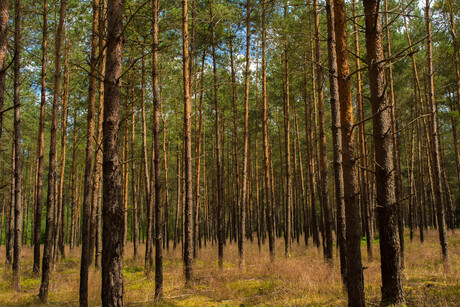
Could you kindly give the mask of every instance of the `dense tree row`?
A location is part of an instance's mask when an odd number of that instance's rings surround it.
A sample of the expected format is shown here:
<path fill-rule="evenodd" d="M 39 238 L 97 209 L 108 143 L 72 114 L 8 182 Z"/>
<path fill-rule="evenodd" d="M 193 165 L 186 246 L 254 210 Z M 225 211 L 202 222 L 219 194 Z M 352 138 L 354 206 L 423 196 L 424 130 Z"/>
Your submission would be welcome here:
<path fill-rule="evenodd" d="M 383 304 L 404 303 L 403 285 L 405 228 L 412 241 L 417 230 L 422 243 L 426 229 L 437 228 L 445 269 L 449 269 L 447 229 L 458 227 L 460 215 L 460 170 L 457 123 L 460 109 L 460 66 L 457 34 L 460 5 L 450 0 L 418 2 L 318 0 L 309 1 L 131 0 L 54 1 L 2 0 L 0 6 L 0 189 L 1 204 L 0 244 L 6 245 L 6 261 L 13 266 L 13 287 L 20 289 L 20 269 L 42 275 L 39 298 L 47 302 L 52 264 L 65 258 L 65 249 L 81 246 L 80 305 L 88 305 L 88 269 L 93 265 L 102 269 L 102 301 L 104 306 L 123 306 L 123 254 L 127 241 L 133 242 L 134 257 L 139 257 L 139 245 L 145 245 L 145 271 L 155 270 L 155 298 L 163 298 L 162 249 L 182 248 L 186 283 L 193 287 L 193 261 L 202 246 L 217 244 L 218 266 L 224 267 L 225 244 L 238 243 L 240 269 L 245 268 L 245 244 L 257 243 L 261 252 L 269 252 L 271 261 L 288 256 L 293 243 L 322 249 L 326 261 L 333 263 L 335 245 L 350 306 L 365 306 L 361 240 L 366 240 L 367 256 L 372 259 L 375 241 L 380 245 Z M 33 268 L 20 266 L 21 244 L 34 246 Z M 285 255 L 275 255 L 275 240 L 284 240 Z"/>

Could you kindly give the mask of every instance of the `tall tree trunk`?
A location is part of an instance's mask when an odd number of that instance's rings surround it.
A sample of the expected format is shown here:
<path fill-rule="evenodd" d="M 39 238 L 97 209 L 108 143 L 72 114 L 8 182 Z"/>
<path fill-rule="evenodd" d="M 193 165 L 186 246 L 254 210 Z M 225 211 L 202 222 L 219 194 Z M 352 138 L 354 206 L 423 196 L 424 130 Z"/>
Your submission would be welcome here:
<path fill-rule="evenodd" d="M 159 0 L 153 0 L 153 65 L 152 69 L 153 91 L 153 103 L 154 107 L 153 122 L 153 143 L 154 148 L 153 152 L 154 158 L 153 162 L 154 174 L 154 186 L 155 228 L 155 299 L 163 299 L 163 291 L 162 242 L 163 241 L 162 234 L 163 219 L 162 218 L 161 188 L 160 179 L 160 146 L 159 133 L 160 102 L 158 82 L 158 47 L 159 25 Z M 191 184 L 191 173 L 190 175 L 189 184 Z M 190 113 L 190 107 L 186 112 Z M 190 158 L 190 166 L 191 164 L 191 156 Z M 191 185 L 189 188 L 191 193 Z M 187 119 L 190 120 L 190 115 Z"/>
<path fill-rule="evenodd" d="M 384 54 L 383 54 L 382 31 L 379 10 L 379 0 L 363 0 L 364 5 L 366 29 L 366 45 L 368 57 L 371 98 L 373 119 L 373 132 L 375 163 L 375 176 L 377 188 L 377 208 L 380 243 L 382 286 L 382 303 L 387 304 L 399 304 L 404 302 L 404 294 L 402 286 L 400 260 L 400 250 L 397 226 L 398 211 L 396 207 L 397 203 L 395 193 L 395 181 L 393 167 L 392 136 L 388 132 L 391 128 L 391 106 L 386 96 Z"/>
<path fill-rule="evenodd" d="M 398 134 L 397 131 L 397 115 L 396 102 L 394 93 L 392 59 L 391 49 L 390 28 L 388 22 L 388 0 L 385 0 L 385 21 L 387 57 L 389 59 L 387 65 L 388 72 L 387 79 L 387 84 L 389 84 L 389 102 L 391 113 L 392 143 L 394 163 L 395 183 L 395 193 L 396 197 L 398 214 L 398 227 L 400 247 L 401 263 L 402 268 L 404 268 L 404 228 L 403 211 L 404 207 L 402 202 L 403 196 L 401 177 L 401 166 Z"/>
<path fill-rule="evenodd" d="M 186 286 L 190 286 L 193 274 L 193 244 L 192 240 L 193 230 L 192 209 L 193 205 L 192 184 L 192 167 L 191 144 L 191 109 L 190 86 L 190 78 L 189 74 L 190 60 L 188 49 L 189 48 L 188 43 L 189 38 L 188 27 L 187 4 L 187 0 L 182 0 L 182 23 L 183 29 L 182 33 L 183 43 L 183 82 L 184 118 L 184 149 L 185 157 L 184 162 L 185 184 L 184 223 L 184 270 L 186 282 Z M 211 30 L 213 27 L 212 22 L 211 24 Z"/>
<path fill-rule="evenodd" d="M 12 246 L 14 233 L 14 224 L 13 220 L 14 212 L 14 201 L 15 183 L 14 176 L 15 162 L 15 158 L 14 137 L 12 140 L 11 152 L 12 150 L 11 157 L 11 165 L 10 169 L 11 173 L 10 180 L 10 200 L 8 217 L 6 225 L 5 234 L 6 238 L 5 239 L 5 247 L 6 251 L 5 264 L 11 265 L 12 261 Z"/>
<path fill-rule="evenodd" d="M 141 90 L 141 100 L 142 122 L 142 150 L 144 170 L 145 186 L 146 219 L 147 222 L 146 227 L 146 241 L 145 256 L 144 265 L 145 271 L 149 271 L 153 265 L 152 248 L 151 239 L 152 231 L 152 211 L 150 199 L 151 195 L 150 190 L 150 182 L 147 147 L 147 136 L 146 121 L 145 98 L 145 61 L 144 57 L 145 55 L 144 44 L 142 47 L 142 55 Z"/>
<path fill-rule="evenodd" d="M 213 70 L 213 79 L 214 99 L 215 121 L 216 154 L 216 158 L 217 194 L 217 207 L 218 221 L 217 225 L 218 229 L 218 264 L 221 269 L 223 266 L 223 251 L 225 236 L 225 210 L 223 202 L 223 173 L 221 149 L 220 127 L 219 123 L 220 119 L 218 103 L 218 95 L 217 72 L 216 45 L 215 47 L 215 33 L 214 35 L 215 25 L 213 11 L 213 1 L 211 0 L 210 3 L 211 34 L 212 46 Z"/>
<path fill-rule="evenodd" d="M 98 40 L 99 4 L 99 0 L 93 0 L 93 16 L 92 27 L 91 48 L 90 65 L 87 114 L 87 127 L 86 150 L 85 175 L 84 182 L 83 209 L 82 243 L 80 275 L 80 306 L 88 306 L 88 270 L 92 259 L 90 244 L 91 238 L 91 224 L 92 220 L 91 213 L 91 208 L 93 176 L 94 133 L 95 119 L 96 82 L 97 56 Z"/>
<path fill-rule="evenodd" d="M 236 35 L 232 33 L 232 24 L 229 25 L 230 37 L 229 42 L 231 70 L 232 97 L 233 107 L 233 136 L 234 134 L 233 143 L 233 163 L 234 173 L 231 177 L 233 182 L 232 189 L 232 196 L 228 198 L 231 206 L 229 213 L 229 219 L 231 218 L 232 221 L 230 230 L 231 230 L 230 242 L 236 235 L 236 222 L 237 216 L 240 217 L 239 207 L 241 194 L 240 189 L 241 178 L 239 161 L 238 126 L 237 89 L 235 68 L 234 61 L 234 50 L 233 43 L 234 35 Z M 230 179 L 228 175 L 226 179 Z"/>
<path fill-rule="evenodd" d="M 0 3 L 0 145 L 1 143 L 2 132 L 3 124 L 3 111 L 5 92 L 6 71 L 7 69 L 6 65 L 6 61 L 8 42 L 8 31 L 9 9 L 9 0 L 5 0 Z"/>
<path fill-rule="evenodd" d="M 319 236 L 318 222 L 316 208 L 316 182 L 317 182 L 315 174 L 315 151 L 317 148 L 314 136 L 314 131 L 316 128 L 316 120 L 312 119 L 316 117 L 316 106 L 315 76 L 315 64 L 314 42 L 313 35 L 310 35 L 311 59 L 311 94 L 308 100 L 308 107 L 307 104 L 307 95 L 305 91 L 305 108 L 306 115 L 307 137 L 307 148 L 309 155 L 309 165 L 308 169 L 310 180 L 310 193 L 311 225 L 311 229 L 313 237 L 313 242 L 318 249 L 320 245 Z M 307 76 L 304 76 L 305 84 L 306 85 Z M 305 90 L 308 88 L 305 85 Z"/>
<path fill-rule="evenodd" d="M 273 219 L 272 194 L 270 172 L 270 165 L 268 137 L 268 116 L 267 93 L 267 79 L 266 46 L 266 26 L 265 22 L 266 18 L 266 5 L 265 0 L 262 0 L 261 14 L 262 32 L 262 89 L 263 111 L 262 125 L 263 137 L 263 159 L 265 194 L 265 200 L 267 211 L 267 219 L 266 217 L 269 240 L 269 244 L 270 258 L 272 262 L 275 260 L 275 239 Z"/>
<path fill-rule="evenodd" d="M 250 74 L 250 32 L 251 28 L 250 23 L 251 7 L 250 0 L 246 0 L 246 46 L 245 81 L 244 116 L 244 129 L 243 161 L 241 191 L 239 210 L 240 219 L 239 222 L 239 236 L 238 240 L 239 262 L 239 268 L 245 268 L 245 245 L 246 223 L 247 192 L 248 158 L 249 127 L 249 106 Z M 252 233 L 252 224 L 250 230 Z"/>
<path fill-rule="evenodd" d="M 351 93 L 351 85 L 347 44 L 346 21 L 346 13 L 345 2 L 342 0 L 334 0 L 335 25 L 337 49 L 338 83 L 340 106 L 340 113 L 342 134 L 344 193 L 346 228 L 347 275 L 346 282 L 348 293 L 348 298 L 349 306 L 364 306 L 364 286 L 360 244 L 361 230 L 360 216 L 359 212 L 357 171 L 354 147 L 354 137 L 353 129 L 354 125 L 353 112 L 353 107 Z"/>
<path fill-rule="evenodd" d="M 197 102 L 195 105 L 195 130 L 196 128 L 195 137 L 195 189 L 194 193 L 195 197 L 194 203 L 197 211 L 195 215 L 194 242 L 194 257 L 198 256 L 197 255 L 197 241 L 201 241 L 199 234 L 200 228 L 199 213 L 201 206 L 200 180 L 201 174 L 201 146 L 202 124 L 203 121 L 202 110 L 204 79 L 204 70 L 205 52 L 203 52 L 202 59 L 201 67 L 200 84 L 200 91 L 199 106 Z"/>
<path fill-rule="evenodd" d="M 33 271 L 35 274 L 39 274 L 40 264 L 40 254 L 41 232 L 41 225 L 43 190 L 43 180 L 44 158 L 44 132 L 45 120 L 46 98 L 46 87 L 47 65 L 47 39 L 48 27 L 47 23 L 48 19 L 48 4 L 47 0 L 44 0 L 43 7 L 43 19 L 42 42 L 42 61 L 41 84 L 41 94 L 40 113 L 39 126 L 37 150 L 38 163 L 37 170 L 36 188 L 35 209 L 34 236 L 34 256 Z M 0 63 L 3 63 L 2 59 L 0 57 Z"/>
<path fill-rule="evenodd" d="M 135 91 L 134 80 L 132 80 L 131 85 L 131 93 L 132 91 L 131 100 L 131 158 L 131 182 L 132 204 L 132 221 L 133 227 L 132 231 L 133 251 L 133 258 L 136 259 L 138 252 L 138 235 L 139 231 L 138 224 L 138 201 L 136 187 L 136 172 L 135 149 L 135 100 L 136 102 Z"/>
<path fill-rule="evenodd" d="M 166 122 L 164 117 L 162 113 L 163 131 L 163 155 L 164 169 L 165 175 L 164 179 L 165 187 L 164 185 L 165 196 L 163 212 L 164 212 L 164 229 L 163 244 L 163 248 L 166 246 L 169 251 L 169 232 L 170 234 L 169 225 L 169 196 L 168 173 L 168 154 L 171 152 L 167 152 L 166 147 Z M 168 148 L 169 150 L 169 145 Z"/>
<path fill-rule="evenodd" d="M 42 270 L 42 277 L 39 294 L 39 297 L 42 302 L 46 302 L 48 297 L 50 270 L 50 264 L 52 257 L 51 248 L 52 250 L 52 237 L 54 232 L 53 209 L 56 200 L 55 198 L 56 190 L 57 156 L 57 127 L 59 103 L 61 78 L 61 57 L 64 26 L 65 12 L 67 0 L 61 0 L 60 2 L 59 19 L 56 36 L 55 47 L 55 66 L 54 87 L 53 100 L 52 117 L 50 139 L 48 183 L 47 208 L 45 236 L 45 243 L 43 255 Z"/>
<path fill-rule="evenodd" d="M 120 129 L 120 114 L 121 92 L 123 33 L 123 0 L 109 0 L 107 7 L 108 24 L 106 74 L 104 83 L 105 89 L 104 106 L 103 141 L 103 196 L 104 204 L 102 212 L 103 216 L 103 237 L 102 260 L 102 288 L 101 297 L 103 306 L 123 306 L 123 254 L 124 244 L 123 240 L 124 224 L 123 204 L 121 192 L 122 191 L 120 149 L 119 133 Z"/>
<path fill-rule="evenodd" d="M 1 145 L 2 136 L 3 128 L 3 112 L 5 93 L 6 72 L 7 68 L 6 65 L 6 61 L 8 38 L 8 31 L 9 9 L 9 0 L 5 0 L 0 3 L 0 147 Z M 1 225 L 3 228 L 3 223 L 6 211 L 2 210 L 2 221 Z M 8 228 L 5 228 L 5 241 L 8 237 Z M 5 226 L 10 224 L 7 219 L 5 222 Z M 0 236 L 0 246 L 2 239 L 0 234 Z M 0 233 L 2 233 L 2 228 L 0 228 Z M 8 258 L 4 260 L 8 262 Z M 4 203 L 4 197 L 3 200 Z"/>
<path fill-rule="evenodd" d="M 95 229 L 91 229 L 91 235 L 96 237 L 94 239 L 95 251 L 95 265 L 96 269 L 101 269 L 102 229 L 102 174 L 103 152 L 102 148 L 103 144 L 103 124 L 104 102 L 104 84 L 103 80 L 99 80 L 99 87 L 97 129 L 97 146 L 95 156 L 93 192 L 93 202 L 92 209 L 96 208 L 96 212 L 91 214 L 94 221 L 93 220 L 92 225 Z M 100 76 L 105 77 L 106 54 L 104 46 L 106 42 L 105 38 L 106 22 L 106 16 L 107 0 L 103 0 L 100 4 L 99 23 L 99 60 L 98 67 Z"/>
<path fill-rule="evenodd" d="M 334 2 L 331 0 L 327 0 L 326 4 L 328 39 L 328 46 L 330 95 L 330 99 L 332 119 L 332 132 L 333 144 L 334 166 L 335 200 L 337 213 L 337 239 L 339 247 L 340 257 L 340 264 L 342 280 L 346 284 L 346 243 L 344 190 L 343 170 L 342 161 L 342 138 L 340 112 L 338 84 L 338 74 L 335 31 L 335 25 Z"/>
<path fill-rule="evenodd" d="M 316 86 L 318 102 L 319 128 L 319 133 L 318 137 L 319 147 L 320 189 L 320 201 L 322 209 L 322 219 L 324 220 L 323 235 L 325 238 L 325 258 L 331 261 L 333 256 L 332 239 L 332 229 L 328 190 L 328 182 L 327 161 L 325 125 L 324 103 L 323 90 L 323 70 L 321 62 L 321 48 L 320 41 L 319 18 L 319 8 L 317 0 L 313 0 L 314 7 L 315 27 L 315 46 L 316 78 L 317 86 Z"/>
<path fill-rule="evenodd" d="M 14 230 L 13 253 L 13 274 L 12 287 L 17 290 L 20 290 L 20 262 L 21 244 L 22 216 L 22 166 L 21 143 L 21 132 L 20 109 L 20 71 L 21 61 L 20 57 L 21 51 L 21 0 L 15 0 L 15 13 L 14 22 L 15 26 L 14 39 L 14 94 L 13 98 L 14 104 L 14 146 L 15 154 L 14 177 Z"/>
<path fill-rule="evenodd" d="M 431 154 L 433 163 L 433 177 L 432 177 L 434 185 L 435 201 L 439 236 L 445 270 L 448 271 L 450 266 L 444 213 L 444 208 L 442 202 L 442 191 L 441 168 L 439 144 L 440 144 L 439 138 L 437 116 L 437 108 L 434 96 L 434 85 L 432 55 L 431 19 L 430 5 L 430 1 L 426 0 L 425 16 L 427 32 L 427 64 L 428 70 L 427 74 L 428 78 L 428 94 L 427 92 L 429 109 L 431 114 L 430 130 L 431 134 L 431 148 L 432 152 Z"/>
<path fill-rule="evenodd" d="M 59 185 L 58 189 L 58 217 L 59 223 L 57 223 L 57 234 L 58 238 L 56 255 L 60 253 L 63 260 L 65 257 L 64 234 L 64 222 L 65 214 L 64 201 L 64 188 L 65 174 L 66 154 L 67 130 L 67 106 L 69 91 L 69 85 L 70 75 L 68 62 L 69 52 L 69 45 L 66 36 L 65 39 L 65 44 L 64 67 L 64 76 L 62 100 L 61 113 L 61 138 L 60 177 Z"/>
<path fill-rule="evenodd" d="M 71 176 L 71 196 L 72 202 L 71 207 L 72 205 L 71 212 L 71 219 L 70 242 L 70 250 L 75 246 L 75 242 L 77 223 L 77 201 L 76 203 L 77 194 L 76 179 L 77 181 L 76 167 L 76 163 L 77 141 L 77 131 L 76 127 L 77 117 L 77 112 L 75 107 L 74 111 L 73 122 L 73 144 L 72 153 Z"/>
<path fill-rule="evenodd" d="M 284 87 L 283 91 L 284 95 L 284 132 L 285 162 L 286 182 L 285 205 L 285 219 L 284 223 L 285 228 L 284 232 L 285 242 L 285 256 L 288 257 L 291 243 L 291 227 L 292 202 L 291 204 L 292 196 L 291 161 L 290 146 L 290 113 L 289 98 L 290 92 L 289 75 L 288 40 L 287 33 L 284 33 L 284 41 L 285 39 L 284 48 Z M 287 3 L 286 1 L 284 4 L 284 18 L 286 21 L 288 12 Z"/>

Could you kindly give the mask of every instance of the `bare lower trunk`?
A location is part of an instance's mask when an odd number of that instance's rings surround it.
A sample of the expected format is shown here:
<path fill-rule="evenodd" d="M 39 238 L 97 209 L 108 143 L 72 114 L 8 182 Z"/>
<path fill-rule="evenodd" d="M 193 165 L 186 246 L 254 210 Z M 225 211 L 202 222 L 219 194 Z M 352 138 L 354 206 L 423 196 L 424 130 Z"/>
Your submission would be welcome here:
<path fill-rule="evenodd" d="M 163 299 L 163 272 L 162 261 L 163 257 L 162 252 L 162 224 L 163 226 L 161 195 L 160 170 L 160 142 L 159 137 L 160 103 L 158 81 L 158 47 L 159 25 L 159 0 L 153 0 L 153 72 L 152 76 L 153 82 L 153 102 L 154 106 L 153 123 L 153 143 L 154 148 L 153 153 L 154 182 L 155 232 L 155 299 Z M 190 114 L 190 109 L 187 110 Z"/>
<path fill-rule="evenodd" d="M 187 5 L 187 0 L 182 0 L 182 19 L 183 57 L 183 85 L 184 93 L 183 97 L 184 103 L 184 151 L 185 155 L 184 162 L 185 186 L 184 221 L 184 270 L 186 282 L 186 286 L 190 286 L 193 278 L 193 240 L 192 236 L 193 232 L 192 207 L 193 207 L 192 182 L 192 167 L 191 144 L 191 109 L 190 86 L 190 81 L 189 70 L 190 60 L 188 52 L 188 43 L 189 37 L 188 28 Z"/>
<path fill-rule="evenodd" d="M 333 144 L 334 166 L 335 200 L 337 213 L 337 239 L 339 247 L 340 257 L 340 264 L 342 280 L 346 284 L 346 243 L 344 191 L 344 186 L 342 160 L 342 139 L 339 97 L 337 73 L 338 73 L 336 48 L 335 27 L 335 22 L 334 5 L 333 1 L 329 0 L 326 3 L 328 38 L 329 77 L 330 89 L 330 99 L 332 119 L 332 134 Z"/>
<path fill-rule="evenodd" d="M 366 16 L 366 43 L 369 66 L 370 85 L 373 120 L 373 136 L 375 152 L 375 175 L 377 190 L 377 207 L 381 258 L 382 290 L 382 303 L 387 304 L 399 304 L 405 301 L 402 285 L 401 274 L 399 237 L 397 228 L 398 214 L 395 190 L 395 182 L 393 166 L 392 135 L 387 132 L 391 130 L 391 107 L 386 95 L 384 58 L 383 52 L 382 33 L 381 23 L 378 8 L 379 4 L 378 0 L 364 0 L 364 8 Z"/>
<path fill-rule="evenodd" d="M 123 204 L 122 195 L 120 143 L 119 135 L 120 125 L 121 79 L 122 72 L 123 22 L 123 6 L 121 0 L 109 0 L 107 7 L 108 24 L 106 74 L 104 83 L 105 87 L 104 108 L 103 139 L 103 196 L 104 204 L 102 212 L 103 218 L 102 279 L 102 288 L 101 297 L 103 306 L 123 306 L 123 252 L 124 246 L 123 242 L 124 222 Z"/>
<path fill-rule="evenodd" d="M 93 219 L 92 226 L 96 229 L 91 229 L 91 235 L 96 237 L 91 239 L 94 240 L 95 250 L 95 269 L 101 269 L 102 229 L 102 171 L 103 153 L 102 148 L 103 144 L 103 124 L 104 102 L 104 82 L 99 80 L 99 90 L 97 128 L 97 143 L 94 169 L 93 196 L 93 202 L 92 209 L 96 211 L 91 214 Z M 105 43 L 105 36 L 101 33 L 105 33 L 105 29 L 107 0 L 103 0 L 100 4 L 99 25 L 99 64 L 98 62 L 100 76 L 105 76 L 105 61 L 106 55 L 104 47 Z"/>
<path fill-rule="evenodd" d="M 354 145 L 354 135 L 353 130 L 354 126 L 353 111 L 353 107 L 351 93 L 351 85 L 347 44 L 346 21 L 346 13 L 345 2 L 342 0 L 334 0 L 335 25 L 337 48 L 338 80 L 342 134 L 344 194 L 346 227 L 347 278 L 346 276 L 346 282 L 348 293 L 348 302 L 349 306 L 365 306 L 364 291 L 363 270 L 362 266 L 360 245 L 361 229 L 358 197 L 358 181 Z"/>
<path fill-rule="evenodd" d="M 15 25 L 14 46 L 14 94 L 13 98 L 14 102 L 14 132 L 13 136 L 14 140 L 15 162 L 14 167 L 14 229 L 13 252 L 13 274 L 12 287 L 17 290 L 20 290 L 20 272 L 21 250 L 22 212 L 22 166 L 21 143 L 21 132 L 20 109 L 20 69 L 21 61 L 20 57 L 21 51 L 21 0 L 15 0 L 15 16 L 14 21 Z"/>

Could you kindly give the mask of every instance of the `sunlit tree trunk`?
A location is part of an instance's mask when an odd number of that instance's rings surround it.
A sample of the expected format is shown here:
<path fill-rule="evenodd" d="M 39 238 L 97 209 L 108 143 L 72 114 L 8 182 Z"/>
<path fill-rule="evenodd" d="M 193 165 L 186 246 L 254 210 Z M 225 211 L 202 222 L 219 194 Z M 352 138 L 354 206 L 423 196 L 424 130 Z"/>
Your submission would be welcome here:
<path fill-rule="evenodd" d="M 343 169 L 344 183 L 344 195 L 346 226 L 346 247 L 347 259 L 346 282 L 348 293 L 348 300 L 349 306 L 365 306 L 363 272 L 360 246 L 361 228 L 358 198 L 358 176 L 355 156 L 353 127 L 354 129 L 353 108 L 351 93 L 351 85 L 347 42 L 346 21 L 346 13 L 345 2 L 342 0 L 334 0 L 335 26 L 337 50 L 338 82 L 342 136 Z"/>
<path fill-rule="evenodd" d="M 192 167 L 191 144 L 191 108 L 190 85 L 190 81 L 189 70 L 190 62 L 188 46 L 189 36 L 188 29 L 187 0 L 182 0 L 182 24 L 183 54 L 183 82 L 184 118 L 184 163 L 185 185 L 184 222 L 184 252 L 183 256 L 184 260 L 184 270 L 186 282 L 186 286 L 190 286 L 193 274 L 193 244 L 192 240 L 193 228 L 193 222 L 192 209 L 193 205 L 192 184 Z M 213 28 L 212 21 L 211 23 L 211 29 Z"/>
<path fill-rule="evenodd" d="M 97 127 L 97 146 L 95 156 L 93 191 L 93 203 L 92 208 L 94 212 L 92 214 L 93 222 L 90 224 L 96 229 L 91 229 L 91 235 L 96 237 L 91 239 L 94 240 L 95 252 L 95 260 L 94 262 L 96 270 L 101 268 L 102 240 L 102 185 L 103 141 L 103 124 L 104 102 L 104 84 L 103 80 L 99 80 L 99 87 Z M 106 54 L 104 46 L 105 46 L 106 14 L 107 0 L 103 0 L 100 4 L 99 25 L 99 62 L 98 64 L 99 74 L 102 78 L 105 77 Z"/>
<path fill-rule="evenodd" d="M 326 4 L 328 39 L 329 76 L 330 92 L 330 98 L 332 121 L 332 131 L 334 163 L 335 198 L 337 214 L 337 239 L 339 247 L 340 257 L 340 264 L 342 280 L 346 282 L 346 244 L 345 215 L 344 192 L 343 170 L 342 163 L 342 139 L 340 111 L 338 84 L 338 73 L 336 47 L 335 26 L 334 2 L 330 0 L 326 0 Z"/>
<path fill-rule="evenodd" d="M 163 225 L 161 195 L 160 168 L 160 148 L 159 131 L 160 127 L 159 122 L 160 118 L 160 102 L 158 80 L 158 47 L 159 25 L 159 0 L 153 0 L 153 62 L 152 60 L 153 68 L 152 76 L 153 84 L 153 104 L 154 108 L 153 121 L 153 154 L 154 182 L 154 198 L 155 226 L 155 299 L 163 299 L 163 270 L 162 263 L 163 259 L 162 248 L 162 227 Z"/>

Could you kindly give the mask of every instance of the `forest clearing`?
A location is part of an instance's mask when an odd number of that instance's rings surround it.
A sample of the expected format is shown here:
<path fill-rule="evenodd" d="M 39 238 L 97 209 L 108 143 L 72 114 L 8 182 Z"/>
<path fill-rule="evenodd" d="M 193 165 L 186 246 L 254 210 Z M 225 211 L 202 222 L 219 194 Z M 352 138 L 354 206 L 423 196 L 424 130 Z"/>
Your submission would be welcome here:
<path fill-rule="evenodd" d="M 154 301 L 154 274 L 145 275 L 142 257 L 132 259 L 132 244 L 128 244 L 126 248 L 124 273 L 125 285 L 125 304 L 129 306 L 278 306 L 347 306 L 347 298 L 342 286 L 339 267 L 337 261 L 331 267 L 322 258 L 320 249 L 311 246 L 306 249 L 303 244 L 294 243 L 289 258 L 280 257 L 275 263 L 271 263 L 263 245 L 260 253 L 256 242 L 247 246 L 247 266 L 242 272 L 238 266 L 237 247 L 234 243 L 226 247 L 228 251 L 224 259 L 224 270 L 219 270 L 216 259 L 217 249 L 209 245 L 201 250 L 194 262 L 195 272 L 195 279 L 191 288 L 184 287 L 183 266 L 179 248 L 166 251 L 164 257 L 164 301 L 160 303 Z M 449 274 L 444 274 L 435 231 L 428 231 L 426 241 L 422 244 L 417 236 L 406 244 L 406 264 L 403 274 L 403 284 L 406 295 L 407 306 L 457 306 L 460 301 L 460 237 L 456 234 L 449 233 L 449 243 L 451 247 L 452 268 Z M 23 253 L 22 291 L 16 292 L 10 288 L 11 272 L 4 264 L 4 250 L 0 248 L 0 306 L 40 306 L 37 295 L 40 282 L 39 276 L 32 273 L 32 249 L 24 246 Z M 52 273 L 49 297 L 49 306 L 78 306 L 78 282 L 80 249 L 76 248 L 56 264 Z M 363 258 L 366 300 L 367 306 L 380 306 L 380 262 L 376 253 L 373 261 Z M 101 277 L 98 271 L 91 268 L 89 278 L 89 306 L 100 306 Z M 277 246 L 277 251 L 282 254 L 283 248 L 281 241 Z M 365 244 L 363 240 L 362 249 L 365 255 Z"/>

